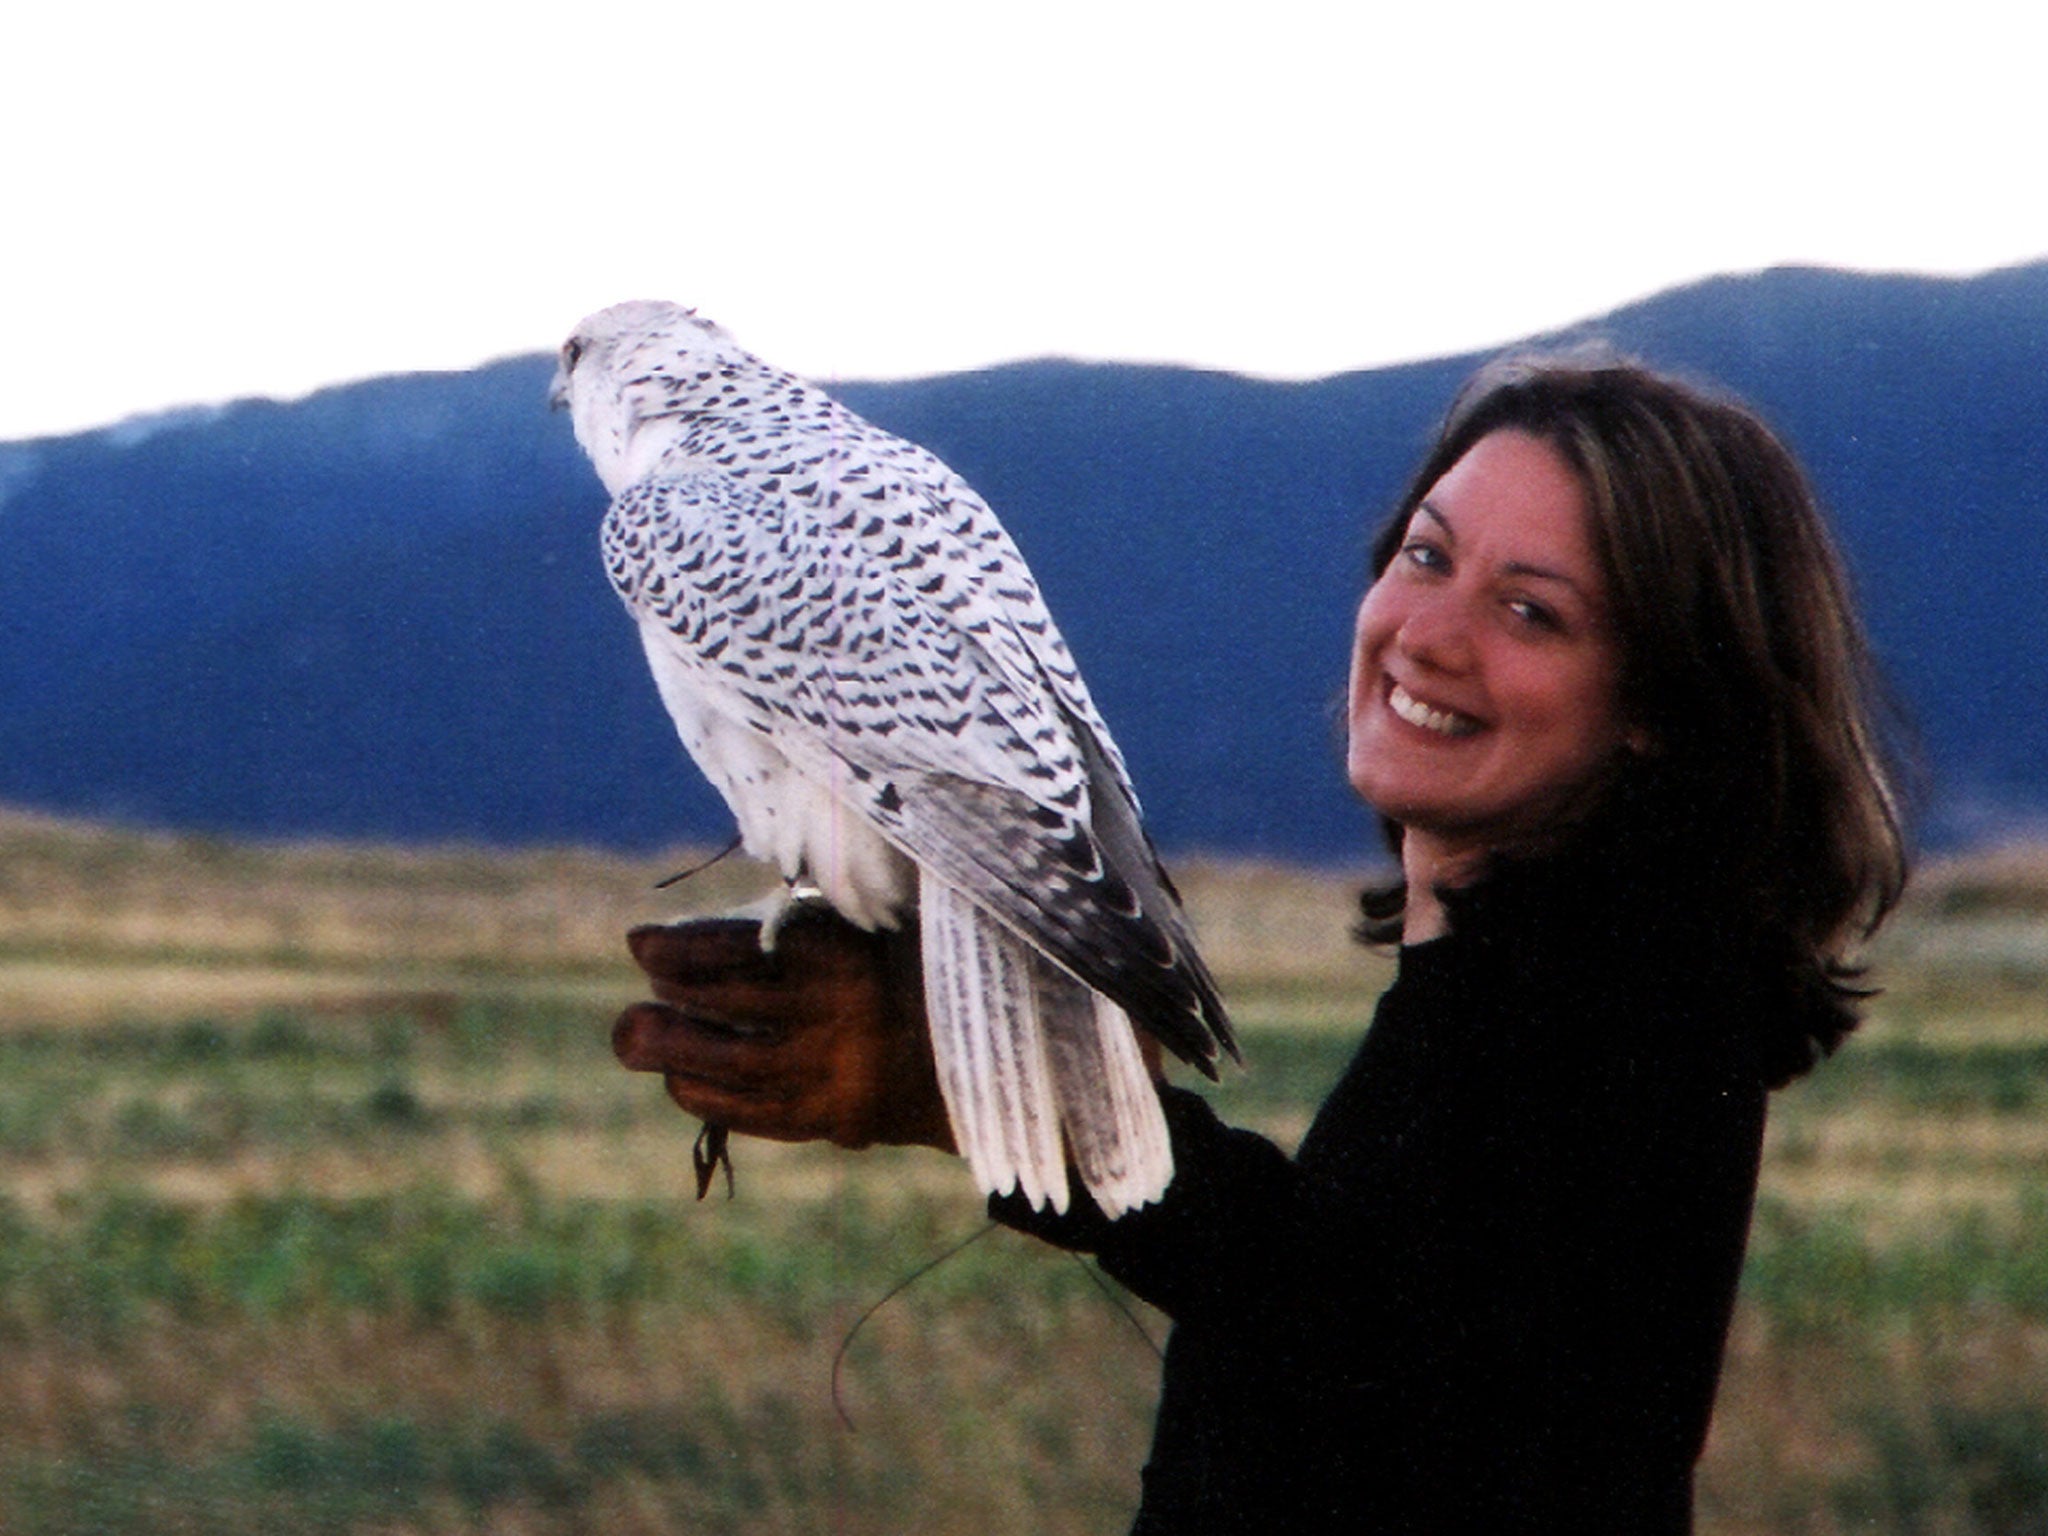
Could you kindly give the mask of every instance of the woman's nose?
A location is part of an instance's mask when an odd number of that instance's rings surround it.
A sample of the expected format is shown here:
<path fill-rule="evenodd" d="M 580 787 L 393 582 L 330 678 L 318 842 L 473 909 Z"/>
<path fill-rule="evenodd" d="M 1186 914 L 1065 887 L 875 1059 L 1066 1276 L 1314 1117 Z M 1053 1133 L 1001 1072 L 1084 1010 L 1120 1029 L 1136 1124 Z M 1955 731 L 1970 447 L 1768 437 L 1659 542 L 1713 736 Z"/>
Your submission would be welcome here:
<path fill-rule="evenodd" d="M 1439 590 L 1417 595 L 1396 631 L 1395 641 L 1402 653 L 1418 664 L 1443 672 L 1462 672 L 1472 666 L 1473 652 L 1471 618 L 1458 594 Z"/>

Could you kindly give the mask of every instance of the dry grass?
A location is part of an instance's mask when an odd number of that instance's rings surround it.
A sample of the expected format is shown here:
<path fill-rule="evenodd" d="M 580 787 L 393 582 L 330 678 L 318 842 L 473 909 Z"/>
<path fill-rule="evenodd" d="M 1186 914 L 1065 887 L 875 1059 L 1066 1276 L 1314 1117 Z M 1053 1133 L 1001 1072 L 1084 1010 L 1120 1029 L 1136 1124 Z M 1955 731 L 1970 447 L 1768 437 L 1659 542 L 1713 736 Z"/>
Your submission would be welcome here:
<path fill-rule="evenodd" d="M 1933 861 L 1915 874 L 1916 901 L 1941 911 L 1994 910 L 2048 916 L 2048 843 L 2017 842 Z"/>
<path fill-rule="evenodd" d="M 740 904 L 770 888 L 763 872 L 739 859 L 723 861 L 687 882 L 688 902 L 655 892 L 654 881 L 705 856 L 694 849 L 642 861 L 574 849 L 511 853 L 463 848 L 418 850 L 319 843 L 263 845 L 100 827 L 0 812 L 0 955 L 158 962 L 176 965 L 388 975 L 435 969 L 506 976 L 617 971 L 623 960 L 619 937 L 631 924 Z"/>
<path fill-rule="evenodd" d="M 260 845 L 112 828 L 0 810 L 0 1019 L 91 1021 L 148 1013 L 251 1012 L 278 1005 L 364 1008 L 388 1001 L 420 1009 L 479 988 L 525 981 L 554 995 L 616 991 L 633 976 L 620 939 L 631 925 L 731 910 L 773 889 L 770 874 L 738 856 L 724 860 L 669 893 L 655 891 L 654 881 L 707 856 L 692 848 L 640 860 L 577 849 L 517 852 L 459 848 L 422 850 L 319 843 Z M 1285 1008 L 1294 996 L 1356 1024 L 1356 1006 L 1384 985 L 1386 964 L 1363 956 L 1348 936 L 1358 878 L 1257 864 L 1200 860 L 1176 872 L 1212 963 L 1254 1012 Z"/>

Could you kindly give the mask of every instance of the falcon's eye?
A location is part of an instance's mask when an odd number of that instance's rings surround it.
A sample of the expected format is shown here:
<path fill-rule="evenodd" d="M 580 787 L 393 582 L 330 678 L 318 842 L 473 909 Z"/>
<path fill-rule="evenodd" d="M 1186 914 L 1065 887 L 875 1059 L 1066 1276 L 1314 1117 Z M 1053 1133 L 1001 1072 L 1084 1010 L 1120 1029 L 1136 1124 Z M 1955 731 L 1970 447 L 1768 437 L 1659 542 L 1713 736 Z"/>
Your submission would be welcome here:
<path fill-rule="evenodd" d="M 572 338 L 562 347 L 562 363 L 565 371 L 572 371 L 584 353 L 584 342 L 579 338 Z"/>

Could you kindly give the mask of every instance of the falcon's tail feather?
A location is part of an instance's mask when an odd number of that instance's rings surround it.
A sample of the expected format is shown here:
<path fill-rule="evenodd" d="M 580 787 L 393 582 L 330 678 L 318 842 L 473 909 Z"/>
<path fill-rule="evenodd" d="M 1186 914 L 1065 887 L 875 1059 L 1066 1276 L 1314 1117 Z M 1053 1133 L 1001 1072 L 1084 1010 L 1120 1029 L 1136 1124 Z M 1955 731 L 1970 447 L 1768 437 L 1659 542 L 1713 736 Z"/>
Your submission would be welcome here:
<path fill-rule="evenodd" d="M 1062 1211 L 1068 1206 L 1068 1152 L 1085 1185 L 1110 1217 L 1157 1198 L 1171 1177 L 1173 1160 L 1157 1095 L 1124 1011 L 1032 950 L 944 882 L 927 873 L 921 878 L 921 925 L 927 1004 L 937 1071 L 957 1143 L 982 1188 L 991 1193 L 1021 1192 L 1030 1204 Z"/>
<path fill-rule="evenodd" d="M 1125 1010 L 1041 959 L 1038 994 L 1061 1120 L 1076 1169 L 1096 1201 L 1111 1219 L 1157 1198 L 1171 1179 L 1174 1161 L 1158 1096 Z"/>
<path fill-rule="evenodd" d="M 920 919 L 926 1001 L 937 1073 L 957 1144 L 981 1187 L 990 1194 L 1019 1190 L 1032 1205 L 1066 1208 L 1067 1181 L 1052 1083 L 1031 980 L 1031 957 L 1021 944 L 945 883 L 926 874 L 920 881 Z"/>

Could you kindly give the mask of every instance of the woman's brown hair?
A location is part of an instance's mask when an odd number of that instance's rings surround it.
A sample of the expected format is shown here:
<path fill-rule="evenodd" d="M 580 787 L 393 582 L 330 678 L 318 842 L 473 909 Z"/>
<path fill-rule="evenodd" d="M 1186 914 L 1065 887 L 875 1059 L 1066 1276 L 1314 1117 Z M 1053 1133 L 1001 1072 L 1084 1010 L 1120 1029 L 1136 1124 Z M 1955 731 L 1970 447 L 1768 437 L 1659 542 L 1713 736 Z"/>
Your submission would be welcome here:
<path fill-rule="evenodd" d="M 1635 836 L 1628 852 L 1666 858 L 1705 911 L 1777 937 L 1838 1017 L 1812 1043 L 1825 1053 L 1853 1023 L 1858 990 L 1846 953 L 1895 907 L 1907 873 L 1889 716 L 1840 558 L 1803 471 L 1777 436 L 1743 405 L 1623 359 L 1578 354 L 1508 359 L 1482 369 L 1461 393 L 1372 554 L 1376 578 L 1397 553 L 1414 507 L 1479 439 L 1504 428 L 1532 434 L 1555 449 L 1581 478 L 1622 660 L 1621 707 L 1646 749 L 1620 766 L 1602 807 L 1626 805 Z M 1367 894 L 1367 930 L 1379 938 L 1398 931 L 1401 891 Z"/>

